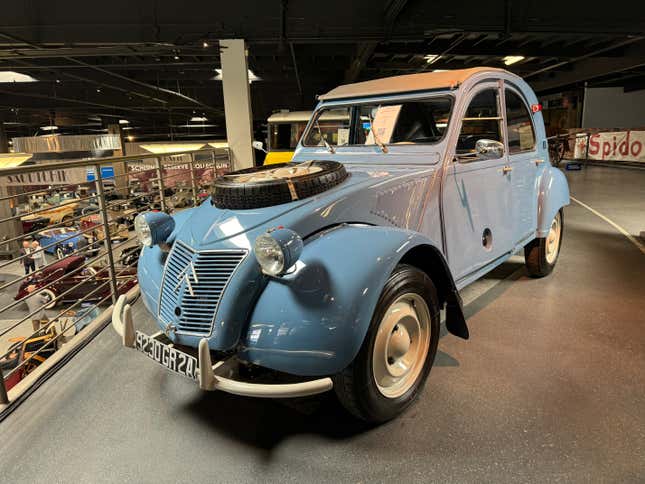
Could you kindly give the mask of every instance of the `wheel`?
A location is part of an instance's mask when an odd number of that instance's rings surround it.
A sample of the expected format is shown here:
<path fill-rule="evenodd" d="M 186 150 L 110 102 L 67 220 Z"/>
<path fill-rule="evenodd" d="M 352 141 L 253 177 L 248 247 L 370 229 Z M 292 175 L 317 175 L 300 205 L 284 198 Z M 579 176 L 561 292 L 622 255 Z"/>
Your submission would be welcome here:
<path fill-rule="evenodd" d="M 56 247 L 55 251 L 56 253 L 56 255 L 59 260 L 65 258 L 65 253 L 62 247 Z"/>
<path fill-rule="evenodd" d="M 230 209 L 250 209 L 278 205 L 310 197 L 328 190 L 344 181 L 348 175 L 343 165 L 334 161 L 319 161 L 313 160 L 302 163 L 285 163 L 251 168 L 230 173 L 217 178 L 213 183 L 213 193 L 212 204 L 219 208 Z"/>
<path fill-rule="evenodd" d="M 435 287 L 429 277 L 417 268 L 402 264 L 396 268 L 384 286 L 371 321 L 369 329 L 358 355 L 346 369 L 333 377 L 335 391 L 340 401 L 347 410 L 358 418 L 371 422 L 383 422 L 394 418 L 410 406 L 420 392 L 430 371 L 436 354 L 440 330 L 439 304 Z"/>
<path fill-rule="evenodd" d="M 55 292 L 50 289 L 47 288 L 40 291 L 47 299 L 48 302 L 45 305 L 45 309 L 51 309 L 55 308 L 59 301 L 55 300 L 56 296 Z"/>
<path fill-rule="evenodd" d="M 537 238 L 526 245 L 524 249 L 526 266 L 531 277 L 543 277 L 551 273 L 557 261 L 559 255 L 564 228 L 563 219 L 564 219 L 562 210 L 560 210 L 553 219 L 548 235 L 544 238 Z"/>

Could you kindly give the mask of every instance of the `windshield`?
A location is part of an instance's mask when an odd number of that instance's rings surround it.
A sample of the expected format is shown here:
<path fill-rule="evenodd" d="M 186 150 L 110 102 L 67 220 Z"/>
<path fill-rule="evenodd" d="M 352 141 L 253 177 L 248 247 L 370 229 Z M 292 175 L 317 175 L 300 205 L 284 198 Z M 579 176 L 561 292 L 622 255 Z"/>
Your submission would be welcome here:
<path fill-rule="evenodd" d="M 428 143 L 436 143 L 442 139 L 447 129 L 452 107 L 452 97 L 445 96 L 426 99 L 401 102 L 359 104 L 340 108 L 319 110 L 315 115 L 314 121 L 303 139 L 303 146 L 325 146 L 322 136 L 327 143 L 332 146 L 386 145 Z M 333 111 L 337 116 L 331 120 L 329 115 Z"/>

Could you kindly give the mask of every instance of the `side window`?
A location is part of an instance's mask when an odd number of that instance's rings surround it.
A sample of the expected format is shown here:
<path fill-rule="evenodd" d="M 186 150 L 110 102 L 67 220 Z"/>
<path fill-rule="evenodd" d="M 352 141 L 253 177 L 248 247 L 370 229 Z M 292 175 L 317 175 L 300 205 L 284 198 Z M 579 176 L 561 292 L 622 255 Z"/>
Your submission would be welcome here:
<path fill-rule="evenodd" d="M 473 97 L 462 121 L 462 125 L 457 145 L 457 154 L 475 154 L 475 146 L 477 141 L 481 139 L 494 140 L 494 141 L 503 142 L 501 124 L 499 95 L 497 88 L 492 88 L 481 91 Z"/>
<path fill-rule="evenodd" d="M 508 89 L 505 91 L 506 113 L 508 128 L 508 142 L 510 154 L 533 150 L 535 146 L 535 135 L 530 114 L 525 104 L 522 100 L 519 95 Z"/>

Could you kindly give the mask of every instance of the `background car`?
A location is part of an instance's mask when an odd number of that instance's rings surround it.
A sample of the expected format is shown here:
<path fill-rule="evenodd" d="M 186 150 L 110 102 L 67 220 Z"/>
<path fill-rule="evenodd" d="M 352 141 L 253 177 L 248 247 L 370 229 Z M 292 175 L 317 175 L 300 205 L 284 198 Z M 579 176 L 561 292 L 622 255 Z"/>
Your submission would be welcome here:
<path fill-rule="evenodd" d="M 63 302 L 75 302 L 81 299 L 88 301 L 99 301 L 110 296 L 110 283 L 106 284 L 110 279 L 108 267 L 82 267 L 85 262 L 84 256 L 69 256 L 36 273 L 33 277 L 24 280 L 20 286 L 14 300 L 20 300 L 28 295 L 27 287 L 33 284 L 45 294 L 50 302 L 45 307 L 51 309 Z M 137 284 L 136 268 L 119 268 L 118 271 L 122 273 L 117 276 L 117 282 L 121 283 L 117 294 L 123 294 Z M 57 296 L 61 296 L 60 300 L 54 300 Z"/>
<path fill-rule="evenodd" d="M 58 259 L 62 259 L 67 255 L 77 249 L 80 240 L 82 235 L 77 229 L 69 227 L 59 227 L 56 228 L 45 230 L 38 233 L 37 237 L 41 246 L 46 253 L 56 255 Z"/>

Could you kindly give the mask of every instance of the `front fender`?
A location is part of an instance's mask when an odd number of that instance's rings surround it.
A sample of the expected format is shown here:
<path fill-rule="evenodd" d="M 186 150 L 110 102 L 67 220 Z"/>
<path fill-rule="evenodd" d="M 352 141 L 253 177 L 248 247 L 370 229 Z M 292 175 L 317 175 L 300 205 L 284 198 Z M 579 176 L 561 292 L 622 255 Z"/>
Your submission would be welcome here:
<path fill-rule="evenodd" d="M 536 237 L 546 237 L 550 229 L 551 223 L 557 212 L 563 207 L 570 203 L 568 182 L 562 171 L 554 167 L 548 166 L 541 178 L 538 193 L 538 220 Z"/>
<path fill-rule="evenodd" d="M 387 227 L 344 225 L 320 234 L 307 242 L 294 271 L 281 278 L 271 279 L 260 296 L 250 317 L 247 332 L 242 338 L 242 347 L 238 354 L 242 359 L 258 365 L 287 373 L 306 376 L 335 374 L 349 365 L 358 353 L 368 329 L 374 310 L 383 287 L 396 265 L 409 250 L 419 245 L 437 245 L 418 233 Z"/>

